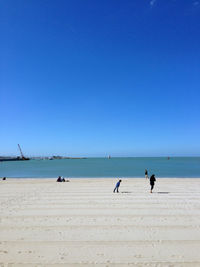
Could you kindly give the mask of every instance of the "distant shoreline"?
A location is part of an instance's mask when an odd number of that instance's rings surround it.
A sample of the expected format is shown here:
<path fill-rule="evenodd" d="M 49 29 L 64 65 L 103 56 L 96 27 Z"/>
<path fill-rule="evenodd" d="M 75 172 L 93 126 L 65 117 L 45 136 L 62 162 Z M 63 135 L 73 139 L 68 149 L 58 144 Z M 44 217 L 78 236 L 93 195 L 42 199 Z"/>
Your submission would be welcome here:
<path fill-rule="evenodd" d="M 200 158 L 200 154 L 199 156 L 112 156 L 109 158 L 108 157 L 108 156 L 95 157 L 91 156 L 75 157 L 71 157 L 61 156 L 53 158 L 55 160 L 59 159 L 112 159 L 133 158 L 164 158 L 168 159 L 179 158 Z M 29 156 L 30 160 L 34 160 L 47 159 L 47 160 L 53 157 L 51 156 Z M 0 161 L 4 159 L 5 158 L 16 158 L 19 156 L 0 156 Z"/>

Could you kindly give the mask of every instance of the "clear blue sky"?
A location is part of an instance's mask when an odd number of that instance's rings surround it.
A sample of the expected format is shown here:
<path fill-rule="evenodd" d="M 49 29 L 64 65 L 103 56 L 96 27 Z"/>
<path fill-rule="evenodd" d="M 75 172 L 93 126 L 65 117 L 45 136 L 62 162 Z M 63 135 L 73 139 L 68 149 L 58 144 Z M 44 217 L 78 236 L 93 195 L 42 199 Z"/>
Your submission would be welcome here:
<path fill-rule="evenodd" d="M 0 155 L 13 155 L 18 153 L 17 144 L 20 143 L 26 155 L 50 155 L 54 154 L 74 156 L 104 156 L 110 154 L 114 156 L 161 156 L 170 155 L 191 156 L 200 155 L 200 1 L 186 0 L 83 0 L 17 0 L 2 0 L 0 4 L 0 57 L 0 101 L 1 111 L 0 124 L 1 128 Z"/>

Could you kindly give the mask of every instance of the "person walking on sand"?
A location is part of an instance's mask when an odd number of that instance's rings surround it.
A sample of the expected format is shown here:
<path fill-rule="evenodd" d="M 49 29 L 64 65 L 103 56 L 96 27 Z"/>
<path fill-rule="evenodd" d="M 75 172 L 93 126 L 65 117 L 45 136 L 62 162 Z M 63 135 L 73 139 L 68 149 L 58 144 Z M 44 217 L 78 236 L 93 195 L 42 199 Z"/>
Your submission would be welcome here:
<path fill-rule="evenodd" d="M 156 180 L 154 173 L 152 176 L 151 174 L 150 181 L 151 188 L 150 192 L 151 194 L 154 187 L 154 184 Z"/>
<path fill-rule="evenodd" d="M 113 191 L 114 194 L 116 190 L 117 192 L 118 193 L 119 193 L 118 189 L 119 189 L 120 184 L 122 181 L 123 180 L 119 180 L 116 185 Z"/>
<path fill-rule="evenodd" d="M 148 179 L 149 177 L 148 176 L 148 172 L 146 168 L 145 171 L 145 178 Z"/>

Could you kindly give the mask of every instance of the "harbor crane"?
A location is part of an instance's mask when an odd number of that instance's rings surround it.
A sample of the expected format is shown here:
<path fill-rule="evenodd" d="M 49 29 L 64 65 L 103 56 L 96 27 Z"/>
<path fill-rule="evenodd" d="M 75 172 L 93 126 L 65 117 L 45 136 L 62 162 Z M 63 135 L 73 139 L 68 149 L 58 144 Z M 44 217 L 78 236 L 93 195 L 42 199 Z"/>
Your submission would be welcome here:
<path fill-rule="evenodd" d="M 20 145 L 18 143 L 18 147 L 20 151 L 22 161 L 23 160 L 29 160 L 29 158 L 27 158 L 23 155 Z"/>

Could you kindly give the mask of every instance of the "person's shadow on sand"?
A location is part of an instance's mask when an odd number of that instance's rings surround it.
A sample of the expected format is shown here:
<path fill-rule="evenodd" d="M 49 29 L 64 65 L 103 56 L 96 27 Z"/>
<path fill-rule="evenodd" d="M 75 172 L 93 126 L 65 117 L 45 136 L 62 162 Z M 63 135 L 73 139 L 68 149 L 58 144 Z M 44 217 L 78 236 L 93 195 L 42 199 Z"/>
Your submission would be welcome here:
<path fill-rule="evenodd" d="M 130 191 L 121 191 L 121 193 L 128 194 L 134 193 Z M 169 194 L 171 192 L 156 192 L 154 193 L 161 194 Z"/>

